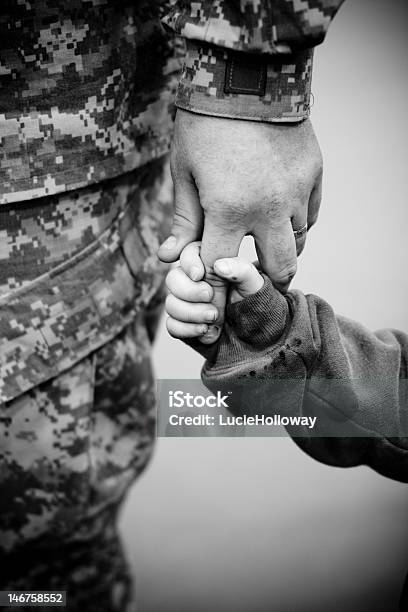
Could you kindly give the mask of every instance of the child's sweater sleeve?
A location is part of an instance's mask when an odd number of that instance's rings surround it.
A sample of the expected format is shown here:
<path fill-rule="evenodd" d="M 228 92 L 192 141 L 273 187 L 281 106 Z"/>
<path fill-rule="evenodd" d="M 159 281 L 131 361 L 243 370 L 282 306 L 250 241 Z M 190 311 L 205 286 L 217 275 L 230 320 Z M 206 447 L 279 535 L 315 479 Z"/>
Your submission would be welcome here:
<path fill-rule="evenodd" d="M 317 417 L 314 429 L 298 427 L 288 428 L 296 443 L 307 453 L 322 462 L 343 467 L 366 464 L 387 477 L 408 482 L 408 406 L 407 380 L 408 335 L 394 330 L 383 330 L 372 333 L 358 323 L 334 314 L 332 308 L 319 297 L 294 291 L 283 296 L 266 280 L 263 288 L 254 295 L 228 307 L 225 328 L 217 347 L 201 350 L 207 359 L 202 371 L 203 382 L 211 389 L 231 389 L 230 404 L 232 412 L 242 414 L 275 413 Z"/>

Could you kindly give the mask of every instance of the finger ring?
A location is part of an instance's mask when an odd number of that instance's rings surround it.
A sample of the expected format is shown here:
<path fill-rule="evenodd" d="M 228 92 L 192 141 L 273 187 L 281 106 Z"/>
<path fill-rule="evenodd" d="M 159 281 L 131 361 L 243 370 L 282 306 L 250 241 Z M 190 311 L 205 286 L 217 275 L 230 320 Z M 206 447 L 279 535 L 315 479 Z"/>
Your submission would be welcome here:
<path fill-rule="evenodd" d="M 301 238 L 307 233 L 308 227 L 307 222 L 303 227 L 297 230 L 293 230 L 294 235 L 296 240 Z"/>

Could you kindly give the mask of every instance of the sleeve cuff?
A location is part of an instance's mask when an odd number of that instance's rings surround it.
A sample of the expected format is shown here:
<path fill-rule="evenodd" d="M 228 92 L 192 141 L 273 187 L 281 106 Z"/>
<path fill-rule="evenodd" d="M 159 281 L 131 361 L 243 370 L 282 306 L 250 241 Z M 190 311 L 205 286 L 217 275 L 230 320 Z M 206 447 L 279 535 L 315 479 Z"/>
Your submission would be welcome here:
<path fill-rule="evenodd" d="M 198 113 L 229 118 L 253 120 L 265 122 L 298 122 L 308 118 L 310 111 L 310 95 L 312 71 L 313 49 L 308 49 L 289 55 L 261 55 L 233 51 L 194 40 L 187 40 L 187 54 L 176 98 L 176 107 Z"/>
<path fill-rule="evenodd" d="M 258 350 L 272 349 L 285 332 L 290 319 L 290 311 L 288 302 L 284 296 L 274 288 L 269 278 L 264 274 L 264 285 L 258 292 L 238 302 L 228 305 L 226 311 L 226 324 L 218 342 L 211 345 L 204 345 L 197 338 L 183 340 L 186 344 L 202 355 L 211 366 L 217 362 L 217 369 L 224 369 L 246 361 L 248 357 L 248 346 Z"/>
<path fill-rule="evenodd" d="M 274 288 L 269 278 L 264 275 L 264 285 L 259 291 L 241 301 L 228 305 L 226 313 L 226 319 L 228 323 L 233 329 L 237 337 L 241 340 L 257 348 L 271 348 L 281 337 L 284 333 L 289 319 L 289 308 L 288 303 L 284 296 Z"/>

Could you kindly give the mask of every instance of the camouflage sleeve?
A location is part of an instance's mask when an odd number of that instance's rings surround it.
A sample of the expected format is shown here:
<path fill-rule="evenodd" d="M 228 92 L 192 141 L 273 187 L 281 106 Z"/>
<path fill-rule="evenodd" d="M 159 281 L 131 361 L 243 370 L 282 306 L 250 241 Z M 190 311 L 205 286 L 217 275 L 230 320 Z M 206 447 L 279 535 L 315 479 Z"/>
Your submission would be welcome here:
<path fill-rule="evenodd" d="M 149 339 L 152 344 L 155 341 L 161 317 L 163 313 L 165 300 L 167 293 L 166 286 L 163 280 L 158 290 L 149 303 L 144 315 L 145 323 Z"/>
<path fill-rule="evenodd" d="M 163 20 L 164 26 L 187 38 L 187 56 L 176 99 L 176 106 L 199 113 L 236 118 L 274 122 L 303 121 L 309 114 L 313 48 L 322 42 L 332 20 L 343 0 L 223 0 L 188 2 L 179 0 L 175 2 Z"/>

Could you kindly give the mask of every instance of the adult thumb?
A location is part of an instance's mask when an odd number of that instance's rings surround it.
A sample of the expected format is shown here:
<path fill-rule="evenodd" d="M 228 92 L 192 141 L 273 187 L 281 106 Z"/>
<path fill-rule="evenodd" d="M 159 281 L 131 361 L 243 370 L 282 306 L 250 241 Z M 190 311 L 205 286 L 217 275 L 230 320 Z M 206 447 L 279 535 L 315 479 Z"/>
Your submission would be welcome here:
<path fill-rule="evenodd" d="M 175 181 L 175 205 L 173 221 L 170 236 L 163 242 L 158 251 L 158 256 L 161 261 L 166 262 L 173 262 L 177 260 L 185 246 L 201 237 L 203 222 L 203 211 L 199 199 L 198 191 L 192 178 L 190 178 Z"/>

